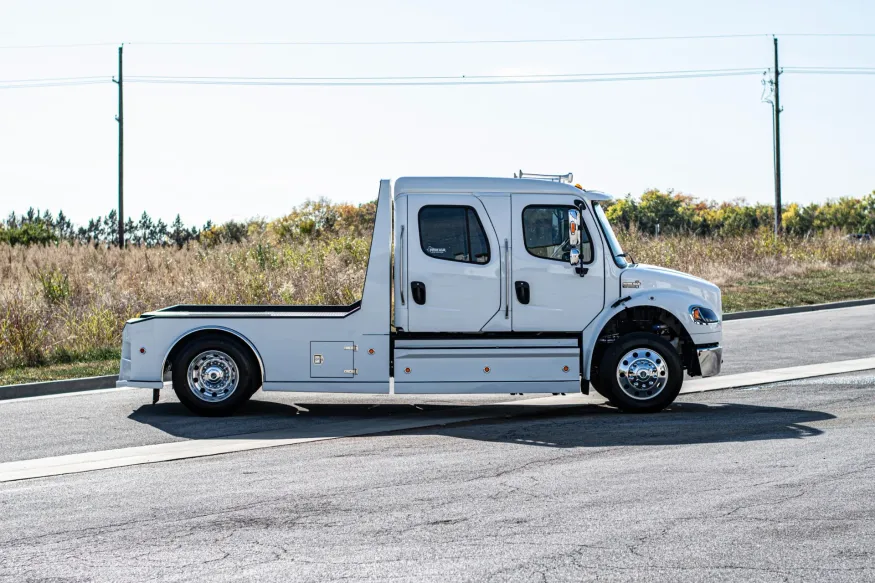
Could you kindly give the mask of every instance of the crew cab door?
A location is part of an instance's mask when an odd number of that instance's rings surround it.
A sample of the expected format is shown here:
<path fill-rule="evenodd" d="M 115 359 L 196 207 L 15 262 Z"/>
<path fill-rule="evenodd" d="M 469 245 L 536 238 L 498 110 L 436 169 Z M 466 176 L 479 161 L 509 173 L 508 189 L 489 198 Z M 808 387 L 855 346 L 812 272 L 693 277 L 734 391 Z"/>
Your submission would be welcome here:
<path fill-rule="evenodd" d="M 601 242 L 589 204 L 579 199 L 585 206 L 581 213 L 580 265 L 589 271 L 582 278 L 568 261 L 568 210 L 574 208 L 575 199 L 566 195 L 532 194 L 512 194 L 511 230 L 512 236 L 512 327 L 514 331 L 582 331 L 604 308 L 604 259 Z"/>
<path fill-rule="evenodd" d="M 406 258 L 402 275 L 403 301 L 408 311 L 407 332 L 476 332 L 481 330 L 500 309 L 501 297 L 501 252 L 496 233 L 482 203 L 473 195 L 439 195 L 407 196 L 407 219 L 403 245 Z"/>

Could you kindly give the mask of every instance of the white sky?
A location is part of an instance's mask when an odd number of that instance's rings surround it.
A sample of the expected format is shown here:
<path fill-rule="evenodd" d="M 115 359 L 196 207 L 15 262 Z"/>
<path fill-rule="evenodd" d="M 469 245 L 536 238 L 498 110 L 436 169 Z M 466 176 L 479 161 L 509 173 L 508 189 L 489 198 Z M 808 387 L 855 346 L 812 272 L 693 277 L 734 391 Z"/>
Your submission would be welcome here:
<path fill-rule="evenodd" d="M 462 87 L 250 87 L 125 84 L 126 214 L 137 218 L 143 210 L 169 221 L 179 212 L 187 223 L 280 216 L 309 196 L 357 203 L 375 198 L 379 179 L 410 175 L 466 175 L 511 176 L 514 171 L 571 172 L 584 186 L 623 195 L 651 187 L 672 188 L 707 199 L 769 201 L 773 195 L 770 107 L 760 101 L 760 76 L 639 82 Z M 250 0 L 246 2 L 0 0 L 0 46 L 125 41 L 125 75 L 341 76 L 448 75 L 623 72 L 772 66 L 771 38 L 688 41 L 404 46 L 147 46 L 146 41 L 379 41 L 613 37 L 742 33 L 875 33 L 875 3 L 866 0 L 701 2 L 676 0 L 487 2 L 474 0 L 305 2 Z M 107 83 L 80 87 L 0 89 L 0 216 L 32 206 L 64 211 L 77 223 L 105 213 L 116 205 L 117 92 L 110 79 L 117 71 L 117 48 L 101 46 L 84 48 L 0 49 L 0 80 L 103 75 Z M 875 189 L 874 76 L 788 75 L 782 76 L 784 201 L 805 203 L 846 195 L 861 196 Z M 875 66 L 875 38 L 781 37 L 781 66 Z"/>

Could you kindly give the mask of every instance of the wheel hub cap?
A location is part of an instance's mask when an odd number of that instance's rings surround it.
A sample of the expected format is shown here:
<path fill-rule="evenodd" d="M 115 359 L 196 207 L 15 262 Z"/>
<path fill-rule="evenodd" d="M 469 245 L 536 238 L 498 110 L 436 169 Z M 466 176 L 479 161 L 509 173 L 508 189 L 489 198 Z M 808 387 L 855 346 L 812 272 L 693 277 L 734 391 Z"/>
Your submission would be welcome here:
<path fill-rule="evenodd" d="M 235 361 L 226 353 L 219 351 L 206 351 L 194 358 L 188 367 L 187 378 L 189 387 L 193 394 L 203 401 L 210 402 L 220 402 L 230 397 L 236 389 L 239 382 L 239 372 Z"/>
<path fill-rule="evenodd" d="M 638 348 L 630 351 L 621 358 L 616 372 L 619 385 L 623 392 L 634 399 L 641 400 L 650 399 L 661 393 L 667 384 L 668 378 L 668 370 L 664 359 L 661 354 L 650 348 Z"/>

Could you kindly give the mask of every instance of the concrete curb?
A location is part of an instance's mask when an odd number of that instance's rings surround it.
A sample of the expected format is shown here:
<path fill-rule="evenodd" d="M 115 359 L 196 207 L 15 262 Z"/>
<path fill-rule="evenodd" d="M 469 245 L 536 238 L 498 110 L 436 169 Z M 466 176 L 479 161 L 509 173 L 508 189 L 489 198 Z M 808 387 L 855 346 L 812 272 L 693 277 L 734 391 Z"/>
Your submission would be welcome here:
<path fill-rule="evenodd" d="M 3 386 L 0 386 L 0 400 L 49 395 L 99 389 L 114 388 L 119 375 L 103 376 L 80 378 L 56 381 L 50 381 Z"/>
<path fill-rule="evenodd" d="M 789 314 L 817 311 L 871 305 L 875 304 L 875 298 L 869 298 L 867 299 L 851 300 L 838 302 L 779 308 L 747 311 L 724 314 L 723 319 L 725 321 Z"/>

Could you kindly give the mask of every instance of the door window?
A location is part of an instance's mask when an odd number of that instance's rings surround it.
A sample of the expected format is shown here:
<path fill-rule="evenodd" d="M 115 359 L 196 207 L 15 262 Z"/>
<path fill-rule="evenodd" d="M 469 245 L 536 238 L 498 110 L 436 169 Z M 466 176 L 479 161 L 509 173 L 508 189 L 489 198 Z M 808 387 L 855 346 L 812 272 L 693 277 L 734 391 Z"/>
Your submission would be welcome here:
<path fill-rule="evenodd" d="M 546 206 L 529 206 L 524 209 L 522 214 L 524 241 L 527 251 L 537 257 L 559 261 L 568 262 L 570 249 L 568 242 L 569 223 L 568 218 L 568 210 L 574 207 L 545 205 Z M 591 263 L 593 259 L 593 251 L 591 239 L 583 223 L 580 232 L 581 239 L 580 246 L 580 257 L 581 263 Z"/>
<path fill-rule="evenodd" d="M 475 210 L 467 206 L 442 206 L 432 205 L 422 207 L 419 212 L 419 221 L 420 241 L 423 252 L 428 256 L 439 259 L 469 263 L 486 264 L 490 262 L 490 249 L 486 234 Z"/>

